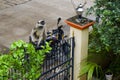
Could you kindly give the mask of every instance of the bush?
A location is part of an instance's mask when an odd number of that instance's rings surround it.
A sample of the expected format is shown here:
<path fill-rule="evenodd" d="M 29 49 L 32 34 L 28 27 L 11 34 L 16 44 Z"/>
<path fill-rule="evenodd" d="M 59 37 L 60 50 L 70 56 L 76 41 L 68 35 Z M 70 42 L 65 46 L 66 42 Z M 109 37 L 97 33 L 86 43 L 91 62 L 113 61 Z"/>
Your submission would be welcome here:
<path fill-rule="evenodd" d="M 29 43 L 27 43 L 21 40 L 15 42 L 11 45 L 10 50 L 11 51 L 7 54 L 3 55 L 0 56 L 0 79 L 3 80 L 13 79 L 14 80 L 21 79 L 21 80 L 25 79 L 30 80 L 35 80 L 40 76 L 41 70 L 41 66 L 43 63 L 45 56 L 45 54 L 49 52 L 51 49 L 49 45 L 50 44 L 46 42 L 46 46 L 44 46 L 46 47 L 42 46 L 43 49 L 39 50 L 36 51 L 33 45 Z"/>
<path fill-rule="evenodd" d="M 120 54 L 120 26 L 119 28 L 120 22 L 120 4 L 119 6 L 120 0 L 95 0 L 95 5 L 90 8 L 88 12 L 89 15 L 89 13 L 93 13 L 95 12 L 96 17 L 96 21 L 97 21 L 95 25 L 93 26 L 93 30 L 90 35 L 89 46 L 89 52 L 102 53 L 116 54 Z"/>
<path fill-rule="evenodd" d="M 109 59 L 110 63 L 108 64 L 107 65 L 107 69 L 111 69 L 109 70 L 113 71 L 114 75 L 119 74 L 120 74 L 119 71 L 120 70 L 119 67 L 120 67 L 119 62 L 120 57 L 118 57 L 120 54 L 120 26 L 119 28 L 120 22 L 120 4 L 119 6 L 120 0 L 95 0 L 95 2 L 94 6 L 93 6 L 89 9 L 88 10 L 87 14 L 89 14 L 94 13 L 96 17 L 96 23 L 93 27 L 93 32 L 92 30 L 89 36 L 89 53 L 96 53 L 103 54 L 107 55 L 107 56 L 110 60 Z M 104 64 L 106 61 L 103 61 L 102 57 L 101 60 Z"/>

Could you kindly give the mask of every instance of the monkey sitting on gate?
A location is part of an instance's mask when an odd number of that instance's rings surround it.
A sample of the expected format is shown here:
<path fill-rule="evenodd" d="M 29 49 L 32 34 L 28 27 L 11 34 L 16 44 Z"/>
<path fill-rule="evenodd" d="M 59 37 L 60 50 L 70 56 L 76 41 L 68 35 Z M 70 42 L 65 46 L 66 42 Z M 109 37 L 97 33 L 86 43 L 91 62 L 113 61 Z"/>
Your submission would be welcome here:
<path fill-rule="evenodd" d="M 30 42 L 36 46 L 34 47 L 39 47 L 41 42 L 42 40 L 43 42 L 46 38 L 46 36 L 45 31 L 46 33 L 45 28 L 46 24 L 44 20 L 40 20 L 35 24 L 37 25 L 33 28 L 29 38 Z"/>

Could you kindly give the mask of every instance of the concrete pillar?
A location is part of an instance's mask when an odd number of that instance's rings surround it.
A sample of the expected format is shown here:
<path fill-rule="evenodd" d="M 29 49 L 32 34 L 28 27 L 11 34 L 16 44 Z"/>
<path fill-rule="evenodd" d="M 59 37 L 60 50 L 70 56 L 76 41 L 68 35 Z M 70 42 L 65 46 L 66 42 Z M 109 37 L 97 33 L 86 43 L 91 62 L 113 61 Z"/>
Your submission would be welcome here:
<path fill-rule="evenodd" d="M 71 38 L 74 31 L 75 42 L 74 55 L 74 80 L 85 80 L 87 79 L 82 77 L 81 79 L 79 78 L 78 78 L 80 70 L 81 64 L 82 61 L 87 57 L 88 53 L 88 39 L 89 29 L 88 31 L 89 26 L 93 25 L 94 21 L 93 23 L 92 21 L 85 24 L 81 26 L 80 24 L 74 21 L 76 17 L 77 16 L 70 18 L 65 21 L 69 26 L 70 24 L 70 34 Z"/>
<path fill-rule="evenodd" d="M 78 77 L 80 69 L 80 64 L 82 60 L 86 58 L 88 53 L 87 54 L 88 44 L 88 28 L 84 29 L 85 30 L 81 30 L 71 27 L 70 28 L 70 33 L 74 32 L 75 42 L 74 55 L 74 80 L 78 80 Z"/>

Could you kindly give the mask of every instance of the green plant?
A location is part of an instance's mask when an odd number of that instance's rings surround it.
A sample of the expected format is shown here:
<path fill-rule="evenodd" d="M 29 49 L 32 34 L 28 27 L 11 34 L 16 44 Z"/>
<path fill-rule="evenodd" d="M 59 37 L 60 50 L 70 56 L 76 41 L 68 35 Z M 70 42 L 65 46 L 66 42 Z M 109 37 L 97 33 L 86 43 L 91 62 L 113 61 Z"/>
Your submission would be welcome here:
<path fill-rule="evenodd" d="M 120 55 L 117 55 L 116 57 L 112 62 L 109 67 L 110 71 L 111 70 L 114 75 L 115 76 L 119 76 L 120 74 Z"/>
<path fill-rule="evenodd" d="M 7 54 L 3 55 L 0 56 L 0 77 L 1 75 L 0 79 L 9 80 L 7 79 L 12 79 L 16 80 L 19 79 L 23 80 L 21 79 L 33 80 L 37 79 L 40 75 L 41 71 L 41 66 L 43 63 L 45 56 L 45 54 L 49 52 L 51 50 L 51 46 L 50 48 L 49 43 L 46 42 L 46 45 L 41 47 L 44 49 L 38 50 L 36 51 L 33 45 L 29 43 L 27 43 L 21 40 L 15 42 L 11 45 L 10 50 L 11 51 Z"/>
<path fill-rule="evenodd" d="M 7 80 L 8 78 L 8 73 L 11 66 L 11 63 L 8 61 L 12 59 L 11 58 L 9 55 L 1 55 L 0 58 L 0 79 L 3 80 Z"/>
<path fill-rule="evenodd" d="M 93 76 L 95 76 L 95 77 L 100 79 L 103 78 L 103 71 L 101 67 L 102 66 L 97 65 L 96 63 L 90 62 L 86 62 L 83 64 L 82 65 L 79 76 L 80 77 L 85 74 L 87 74 L 87 80 L 92 80 Z"/>
<path fill-rule="evenodd" d="M 95 5 L 93 6 L 89 9 L 88 10 L 88 14 L 91 13 L 95 13 L 97 22 L 96 23 L 93 27 L 93 30 L 90 35 L 89 46 L 89 52 L 104 53 L 109 53 L 110 55 L 113 54 L 120 54 L 120 27 L 119 28 L 120 22 L 120 4 L 119 6 L 120 0 L 95 0 Z"/>
<path fill-rule="evenodd" d="M 120 0 L 95 0 L 95 5 L 88 9 L 87 15 L 88 14 L 95 13 L 96 19 L 96 23 L 93 27 L 93 29 L 90 34 L 89 41 L 89 53 L 96 53 L 103 54 L 107 54 L 107 55 L 109 58 L 111 63 L 110 64 L 109 63 L 107 69 L 108 67 L 111 71 L 112 69 L 113 74 L 115 73 L 120 74 L 119 71 L 120 64 L 119 66 L 118 62 L 119 64 L 119 58 L 118 59 L 117 58 L 117 56 L 119 56 L 120 52 L 120 26 L 119 28 L 120 22 L 120 4 L 119 6 Z M 116 61 L 116 60 L 117 59 L 117 62 Z M 104 60 L 103 62 L 105 62 Z"/>

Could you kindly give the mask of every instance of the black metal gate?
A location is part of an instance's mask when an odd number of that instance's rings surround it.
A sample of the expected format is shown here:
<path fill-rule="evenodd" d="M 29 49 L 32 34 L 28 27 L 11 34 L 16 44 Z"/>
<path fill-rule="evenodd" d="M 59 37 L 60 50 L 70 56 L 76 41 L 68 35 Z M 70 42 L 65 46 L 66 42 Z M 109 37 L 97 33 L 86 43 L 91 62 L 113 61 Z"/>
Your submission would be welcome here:
<path fill-rule="evenodd" d="M 69 39 L 56 42 L 53 46 L 52 44 L 52 48 L 51 52 L 46 55 L 46 58 L 43 65 L 42 64 L 43 69 L 42 67 L 42 73 L 39 80 L 73 80 L 73 74 L 74 76 L 73 71 L 74 60 L 73 62 L 74 58 L 73 60 L 74 56 L 74 37 L 70 38 Z"/>

